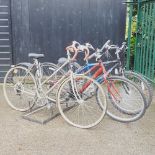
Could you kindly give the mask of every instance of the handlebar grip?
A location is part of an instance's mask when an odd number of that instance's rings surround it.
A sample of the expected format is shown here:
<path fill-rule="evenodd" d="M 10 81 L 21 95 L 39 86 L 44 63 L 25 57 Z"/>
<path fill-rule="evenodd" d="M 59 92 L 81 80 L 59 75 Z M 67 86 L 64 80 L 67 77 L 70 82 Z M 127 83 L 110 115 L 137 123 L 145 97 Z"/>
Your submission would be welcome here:
<path fill-rule="evenodd" d="M 78 52 L 76 48 L 72 46 L 67 46 L 66 49 L 67 53 L 68 52 L 74 53 L 73 58 L 72 56 L 71 61 L 74 61 L 76 59 Z"/>
<path fill-rule="evenodd" d="M 66 51 L 73 52 L 75 51 L 73 50 L 75 50 L 73 46 L 67 46 L 66 49 Z"/>
<path fill-rule="evenodd" d="M 89 55 L 89 49 L 85 48 L 87 49 L 84 49 L 85 54 L 84 61 L 88 59 Z"/>
<path fill-rule="evenodd" d="M 76 49 L 74 53 L 76 53 L 74 55 L 71 59 L 71 61 L 74 61 L 76 59 L 78 52 Z"/>

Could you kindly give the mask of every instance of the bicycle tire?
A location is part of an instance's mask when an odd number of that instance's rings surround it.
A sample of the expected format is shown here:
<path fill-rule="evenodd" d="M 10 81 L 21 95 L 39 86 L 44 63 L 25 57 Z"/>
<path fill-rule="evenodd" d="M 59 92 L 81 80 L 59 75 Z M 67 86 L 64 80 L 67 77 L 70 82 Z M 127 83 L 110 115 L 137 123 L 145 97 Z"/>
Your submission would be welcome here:
<path fill-rule="evenodd" d="M 137 109 L 140 110 L 139 112 L 135 114 L 135 109 L 134 111 L 126 109 L 127 108 L 121 108 L 123 107 L 118 104 L 117 103 L 114 98 L 112 98 L 111 94 L 109 98 L 108 94 L 109 96 L 108 92 L 110 91 L 107 91 L 107 100 L 109 100 L 108 108 L 107 111 L 107 115 L 113 119 L 113 120 L 126 123 L 128 122 L 132 122 L 138 120 L 145 114 L 146 106 L 147 102 L 146 104 L 146 99 L 144 95 L 137 85 L 131 81 L 123 77 L 117 76 L 110 76 L 112 77 L 108 77 L 107 80 L 110 84 L 110 81 L 116 81 L 117 79 L 118 83 L 118 87 L 120 83 L 123 82 L 127 84 L 128 84 L 128 87 L 130 84 L 130 88 L 134 88 L 137 92 L 139 95 L 141 99 L 141 105 L 142 103 L 141 109 Z M 112 108 L 113 112 L 110 112 L 109 107 L 109 106 L 111 103 L 114 109 L 113 110 Z M 123 94 L 124 92 L 121 94 L 124 95 L 124 99 L 126 99 L 127 97 L 131 97 L 126 93 L 127 94 Z M 115 114 L 113 113 L 116 112 L 117 112 L 117 115 Z M 126 116 L 128 118 L 122 118 Z M 102 85 L 104 86 L 105 84 L 103 83 Z M 134 93 L 131 95 L 135 95 Z M 121 115 L 122 116 L 116 116 L 119 115 Z M 106 88 L 105 88 L 106 90 L 108 89 Z M 130 104 L 128 105 L 131 106 Z M 133 102 L 129 102 L 131 103 Z M 115 85 L 116 87 L 116 84 Z M 121 97 L 122 99 L 122 96 Z"/>
<path fill-rule="evenodd" d="M 4 79 L 3 90 L 5 98 L 9 106 L 15 110 L 23 112 L 24 111 L 26 111 L 32 108 L 34 104 L 34 101 L 35 93 L 32 95 L 33 91 L 35 92 L 36 84 L 35 81 L 34 77 L 30 71 L 26 68 L 21 66 L 16 66 L 14 67 L 9 69 L 9 70 L 6 75 Z M 14 76 L 17 75 L 19 69 L 24 70 L 25 70 L 26 74 L 26 75 L 30 75 L 27 80 L 27 81 L 24 79 L 26 81 L 23 81 L 28 83 L 26 84 L 32 85 L 33 82 L 34 83 L 34 87 L 33 85 L 31 92 L 29 89 L 30 92 L 28 92 L 28 87 L 30 90 L 30 87 L 24 85 L 24 83 L 19 82 L 17 77 L 17 83 L 15 79 Z M 13 101 L 13 99 L 11 95 L 12 92 L 15 98 L 15 101 Z M 29 103 L 25 103 L 29 98 Z M 28 97 L 31 93 L 32 97 Z M 19 73 L 22 74 L 24 74 L 24 72 Z M 32 84 L 31 82 L 30 84 L 30 80 L 32 80 Z M 26 95 L 27 93 L 29 94 L 28 96 Z M 25 91 L 27 88 L 27 92 Z M 23 99 L 20 97 L 24 97 Z M 10 93 L 6 92 L 9 91 Z M 31 106 L 30 103 L 30 101 L 31 102 Z M 27 82 L 28 80 L 29 82 Z M 13 83 L 13 87 L 12 85 Z M 19 102 L 19 104 L 17 103 Z M 20 81 L 20 78 L 19 79 Z M 9 90 L 10 89 L 12 90 Z M 30 100 L 31 98 L 31 101 Z M 18 107 L 17 105 L 18 104 Z"/>
<path fill-rule="evenodd" d="M 68 83 L 67 87 L 67 89 L 68 91 L 66 91 L 65 85 L 66 87 L 66 83 L 71 82 L 71 78 L 70 77 L 65 79 L 61 84 L 58 90 L 57 97 L 57 103 L 60 113 L 66 122 L 75 127 L 86 129 L 89 128 L 96 126 L 97 124 L 101 122 L 101 121 L 105 115 L 107 107 L 106 99 L 105 94 L 100 84 L 99 84 L 94 80 L 86 76 L 80 75 L 74 75 L 74 81 L 78 80 L 78 79 L 82 80 L 82 78 L 86 80 L 91 80 L 94 85 L 97 86 L 98 89 L 94 90 L 94 91 L 98 92 L 97 94 L 101 93 L 100 94 L 103 99 L 101 104 L 101 102 L 100 101 L 97 105 L 93 99 L 95 98 L 88 98 L 83 101 L 82 99 L 82 103 L 80 99 L 80 101 L 76 100 L 75 94 L 74 92 L 72 96 L 69 96 L 70 94 L 70 86 Z M 63 107 L 65 102 L 65 98 L 66 99 L 67 105 L 64 106 L 66 107 L 70 107 L 74 106 L 75 110 L 77 110 L 77 113 L 74 114 L 78 116 L 77 118 L 77 122 L 75 119 L 76 119 L 72 111 L 66 112 Z M 87 102 L 88 99 L 90 99 L 94 101 L 92 102 Z M 81 115 L 79 114 L 82 108 L 82 114 Z M 87 113 L 85 112 L 85 115 L 84 115 L 84 108 L 87 112 Z M 95 119 L 92 119 L 92 115 L 94 115 Z M 86 119 L 90 119 L 91 116 L 91 120 L 87 121 L 86 120 Z M 64 101 L 62 103 L 61 96 Z M 81 119 L 85 119 L 85 121 L 81 121 Z M 78 88 L 80 84 L 76 84 L 77 87 L 78 85 Z M 89 111 L 92 114 L 90 115 L 89 116 Z M 85 117 L 82 118 L 80 117 L 83 116 L 83 114 Z M 65 91 L 63 93 L 63 87 Z M 85 94 L 83 95 L 82 93 L 84 99 L 85 95 Z M 100 105 L 102 108 L 102 109 L 98 106 Z M 76 82 L 80 82 L 82 81 L 78 81 Z M 71 104 L 70 106 L 67 104 Z M 90 86 L 91 85 L 87 86 L 90 87 Z M 87 90 L 89 90 L 88 87 Z M 82 107 L 82 106 L 84 107 L 83 109 Z M 95 110 L 96 113 L 94 113 Z M 85 116 L 87 114 L 87 116 L 87 117 Z M 84 123 L 86 122 L 87 122 L 86 124 Z M 82 85 L 83 87 L 83 82 Z M 95 96 L 90 96 L 93 97 Z M 75 87 L 75 85 L 73 86 Z M 70 102 L 68 101 L 70 100 Z M 69 100 L 68 99 L 69 97 Z M 79 103 L 76 103 L 77 102 Z M 90 105 L 87 105 L 88 104 Z M 93 109 L 92 108 L 93 106 Z M 93 111 L 93 114 L 92 112 Z"/>

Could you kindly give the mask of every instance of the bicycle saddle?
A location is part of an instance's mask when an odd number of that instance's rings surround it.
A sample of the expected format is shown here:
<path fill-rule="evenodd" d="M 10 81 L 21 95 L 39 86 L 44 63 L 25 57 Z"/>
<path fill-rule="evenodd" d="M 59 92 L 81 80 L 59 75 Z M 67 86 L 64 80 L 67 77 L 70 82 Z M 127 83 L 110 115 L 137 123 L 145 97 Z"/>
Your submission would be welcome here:
<path fill-rule="evenodd" d="M 38 59 L 39 58 L 43 58 L 44 56 L 44 54 L 31 53 L 29 53 L 28 56 L 34 58 Z"/>

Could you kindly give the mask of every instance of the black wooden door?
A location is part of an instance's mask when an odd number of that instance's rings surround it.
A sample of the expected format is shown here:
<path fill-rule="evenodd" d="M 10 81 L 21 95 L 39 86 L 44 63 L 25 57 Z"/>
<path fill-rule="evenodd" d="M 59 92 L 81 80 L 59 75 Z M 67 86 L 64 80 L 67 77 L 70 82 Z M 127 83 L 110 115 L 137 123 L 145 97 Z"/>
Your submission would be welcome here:
<path fill-rule="evenodd" d="M 125 26 L 126 10 L 125 5 L 122 4 L 122 0 L 12 0 L 12 21 L 13 43 L 14 59 L 16 63 L 23 61 L 28 61 L 28 53 L 31 52 L 44 53 L 45 57 L 44 61 L 56 62 L 58 58 L 65 55 L 64 49 L 72 40 L 76 40 L 82 43 L 86 42 L 90 42 L 96 47 L 100 47 L 106 40 L 111 39 L 114 43 L 119 44 L 124 41 L 125 31 Z"/>

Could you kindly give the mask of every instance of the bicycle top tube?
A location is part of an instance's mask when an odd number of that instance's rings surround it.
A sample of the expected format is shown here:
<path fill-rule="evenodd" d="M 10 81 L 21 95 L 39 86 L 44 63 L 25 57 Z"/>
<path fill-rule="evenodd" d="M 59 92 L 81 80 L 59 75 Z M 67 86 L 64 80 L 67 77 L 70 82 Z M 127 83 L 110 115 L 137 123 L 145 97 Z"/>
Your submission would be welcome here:
<path fill-rule="evenodd" d="M 76 71 L 77 74 L 80 74 L 89 70 L 93 67 L 99 63 L 87 63 L 86 65 Z"/>
<path fill-rule="evenodd" d="M 79 74 L 87 71 L 93 67 L 99 64 L 98 62 L 94 63 L 91 63 L 87 62 L 86 65 L 77 70 L 77 72 L 75 73 Z M 119 63 L 121 61 L 119 60 L 115 59 L 117 60 L 108 61 L 104 62 L 106 61 L 102 62 L 103 65 L 107 65 L 115 63 Z"/>
<path fill-rule="evenodd" d="M 116 60 L 104 62 L 101 61 L 103 60 L 98 60 L 101 62 L 93 63 L 89 63 L 89 62 L 83 67 L 76 72 L 78 74 L 84 73 L 85 74 L 89 76 L 89 77 L 93 77 L 97 82 L 102 83 L 107 76 L 118 66 L 119 66 L 119 60 L 116 59 Z M 114 63 L 114 65 L 110 68 L 107 70 L 106 71 L 103 67 L 105 66 L 103 65 L 112 64 Z M 95 71 L 95 73 L 91 73 L 91 71 L 94 67 Z M 97 67 L 98 65 L 99 67 L 98 69 Z M 102 71 L 102 75 L 101 74 Z M 96 70 L 95 68 L 96 67 Z M 101 69 L 102 67 L 102 70 Z"/>
<path fill-rule="evenodd" d="M 53 74 L 49 76 L 46 80 L 41 83 L 41 85 L 45 84 L 46 82 L 54 76 L 55 76 L 58 71 L 59 71 L 68 64 L 70 63 L 70 60 L 67 60 L 65 63 L 56 70 L 55 70 Z M 67 73 L 66 72 L 66 74 L 67 74 Z"/>

